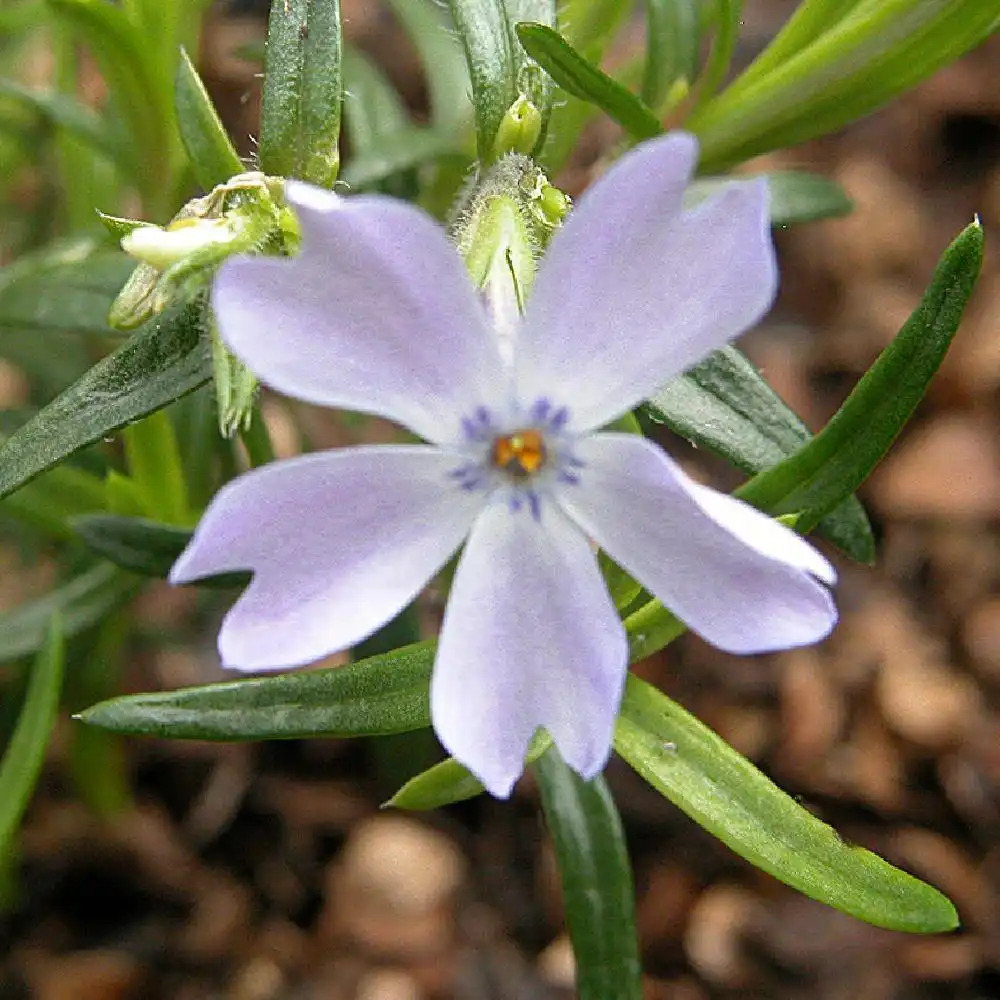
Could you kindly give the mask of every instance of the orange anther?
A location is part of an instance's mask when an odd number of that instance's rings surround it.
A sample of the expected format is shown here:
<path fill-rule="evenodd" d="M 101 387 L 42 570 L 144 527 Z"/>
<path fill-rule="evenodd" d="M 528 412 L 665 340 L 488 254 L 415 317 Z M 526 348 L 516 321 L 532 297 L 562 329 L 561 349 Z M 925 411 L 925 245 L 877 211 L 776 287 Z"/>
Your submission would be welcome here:
<path fill-rule="evenodd" d="M 528 478 L 539 470 L 546 462 L 546 451 L 543 436 L 539 431 L 532 429 L 523 429 L 497 438 L 494 442 L 491 455 L 493 464 L 515 478 L 520 479 Z"/>

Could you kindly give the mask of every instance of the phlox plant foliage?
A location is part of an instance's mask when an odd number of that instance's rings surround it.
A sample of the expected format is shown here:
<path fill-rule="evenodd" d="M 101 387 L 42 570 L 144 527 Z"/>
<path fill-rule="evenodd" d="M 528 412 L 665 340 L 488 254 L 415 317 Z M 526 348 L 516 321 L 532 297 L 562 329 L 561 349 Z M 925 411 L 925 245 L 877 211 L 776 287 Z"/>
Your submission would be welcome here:
<path fill-rule="evenodd" d="M 836 571 L 807 533 L 866 563 L 876 550 L 857 491 L 914 410 L 955 334 L 982 261 L 983 231 L 975 220 L 946 249 L 917 309 L 825 428 L 812 437 L 732 343 L 770 310 L 780 279 L 771 228 L 846 213 L 851 203 L 833 182 L 801 172 L 755 174 L 747 159 L 847 126 L 988 37 L 1000 21 L 995 0 L 803 0 L 762 55 L 740 72 L 729 66 L 742 24 L 736 0 L 657 0 L 633 7 L 601 0 L 391 0 L 425 65 L 430 118 L 416 124 L 378 65 L 345 42 L 337 0 L 274 0 L 267 31 L 260 126 L 250 159 L 240 159 L 192 63 L 203 5 L 195 0 L 25 0 L 0 10 L 0 47 L 13 71 L 0 80 L 0 161 L 56 174 L 58 237 L 37 213 L 4 224 L 0 284 L 0 350 L 30 377 L 36 408 L 11 416 L 0 454 L 0 492 L 26 538 L 55 544 L 66 577 L 49 595 L 6 616 L 0 652 L 23 667 L 25 698 L 0 769 L 0 850 L 11 845 L 62 703 L 77 713 L 81 795 L 109 814 L 128 796 L 112 733 L 207 739 L 373 736 L 432 727 L 448 757 L 405 783 L 391 804 L 425 810 L 485 792 L 507 798 L 527 765 L 533 770 L 560 867 L 581 998 L 639 997 L 639 968 L 628 857 L 612 796 L 601 775 L 613 750 L 660 792 L 751 862 L 816 899 L 877 925 L 924 933 L 954 928 L 957 913 L 940 892 L 836 836 L 694 717 L 627 669 L 689 628 L 720 649 L 744 655 L 819 642 L 836 626 Z M 149 576 L 197 587 L 224 613 L 217 643 L 221 665 L 261 676 L 175 691 L 118 696 L 114 672 L 86 665 L 119 661 L 128 636 L 126 604 Z M 393 422 L 394 443 L 312 451 L 275 461 L 260 392 Z M 733 497 L 692 481 L 645 431 L 663 422 L 750 476 Z M 621 128 L 575 205 L 554 183 L 588 122 L 604 114 Z M 34 91 L 20 80 L 18 57 L 38 30 L 55 26 L 56 87 Z M 645 16 L 646 51 L 616 80 L 600 59 L 628 16 Z M 80 42 L 90 48 L 111 93 L 105 106 L 85 106 L 69 88 Z M 422 635 L 411 607 L 430 583 L 447 597 L 439 635 Z M 350 665 L 306 672 L 293 669 L 346 649 Z"/>

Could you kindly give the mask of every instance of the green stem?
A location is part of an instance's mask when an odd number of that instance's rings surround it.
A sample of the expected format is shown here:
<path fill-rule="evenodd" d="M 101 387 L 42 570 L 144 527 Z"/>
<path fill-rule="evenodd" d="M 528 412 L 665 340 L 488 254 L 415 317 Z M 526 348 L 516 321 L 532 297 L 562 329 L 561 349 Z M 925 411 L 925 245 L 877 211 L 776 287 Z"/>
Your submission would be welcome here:
<path fill-rule="evenodd" d="M 629 640 L 629 662 L 633 663 L 650 655 L 663 648 L 687 630 L 687 626 L 678 619 L 657 600 L 652 600 L 627 617 L 624 622 Z"/>

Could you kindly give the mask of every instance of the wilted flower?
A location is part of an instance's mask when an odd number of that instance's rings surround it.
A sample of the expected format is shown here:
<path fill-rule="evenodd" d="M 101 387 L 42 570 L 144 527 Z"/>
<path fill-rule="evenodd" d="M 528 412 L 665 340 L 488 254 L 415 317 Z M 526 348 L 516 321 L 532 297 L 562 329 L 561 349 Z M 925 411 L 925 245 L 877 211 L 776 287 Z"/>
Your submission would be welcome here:
<path fill-rule="evenodd" d="M 287 199 L 299 210 L 303 249 L 295 258 L 249 257 L 227 261 L 216 279 L 213 301 L 224 340 L 267 385 L 305 401 L 387 416 L 431 443 L 353 447 L 273 463 L 238 478 L 218 493 L 172 573 L 174 583 L 238 569 L 253 569 L 254 579 L 224 620 L 218 643 L 224 664 L 243 670 L 287 669 L 357 643 L 399 613 L 463 543 L 436 654 L 430 697 L 434 727 L 443 744 L 499 797 L 509 794 L 536 728 L 547 728 L 567 763 L 588 778 L 606 763 L 627 665 L 627 638 L 594 559 L 593 541 L 705 639 L 728 652 L 749 653 L 810 643 L 824 636 L 835 622 L 830 564 L 796 534 L 733 498 L 694 483 L 657 447 L 640 436 L 598 430 L 759 319 L 773 300 L 776 277 L 763 182 L 739 182 L 685 213 L 680 204 L 697 152 L 693 137 L 676 133 L 630 152 L 588 191 L 554 238 L 534 281 L 522 320 L 504 352 L 455 249 L 432 220 L 409 205 L 378 196 L 345 199 L 300 183 L 287 184 Z"/>

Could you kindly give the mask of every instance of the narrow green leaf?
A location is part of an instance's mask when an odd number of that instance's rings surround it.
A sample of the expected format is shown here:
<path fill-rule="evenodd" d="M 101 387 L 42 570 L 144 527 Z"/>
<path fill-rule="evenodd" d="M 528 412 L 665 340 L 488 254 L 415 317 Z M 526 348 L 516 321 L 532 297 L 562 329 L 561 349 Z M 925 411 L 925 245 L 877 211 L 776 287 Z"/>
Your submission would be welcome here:
<path fill-rule="evenodd" d="M 172 114 L 168 91 L 162 86 L 158 74 L 159 60 L 149 60 L 146 42 L 139 27 L 129 19 L 124 9 L 105 0 L 48 0 L 50 8 L 89 45 L 129 127 L 134 148 L 143 152 L 136 160 L 144 193 L 151 198 L 163 198 L 163 180 L 169 170 L 173 151 L 171 142 Z"/>
<path fill-rule="evenodd" d="M 344 80 L 344 109 L 345 127 L 352 153 L 352 160 L 362 156 L 381 140 L 409 127 L 409 117 L 402 99 L 384 73 L 360 50 L 345 43 L 342 55 L 342 64 Z"/>
<path fill-rule="evenodd" d="M 73 531 L 97 554 L 102 556 L 121 568 L 146 576 L 165 579 L 173 565 L 191 539 L 192 531 L 140 517 L 125 516 L 117 514 L 94 513 L 75 517 L 71 524 Z M 233 587 L 245 585 L 249 579 L 249 572 L 224 574 L 199 580 L 197 586 Z"/>
<path fill-rule="evenodd" d="M 224 127 L 197 71 L 186 52 L 182 47 L 175 80 L 175 108 L 180 136 L 199 184 L 208 191 L 245 169 Z"/>
<path fill-rule="evenodd" d="M 0 513 L 7 515 L 57 538 L 70 538 L 74 535 L 69 519 L 103 510 L 105 505 L 105 488 L 101 480 L 85 470 L 68 465 L 62 465 L 51 469 L 0 501 Z"/>
<path fill-rule="evenodd" d="M 466 767 L 450 756 L 407 781 L 383 807 L 393 807 L 418 811 L 426 811 L 475 797 L 483 793 L 485 788 Z M 533 739 L 526 756 L 526 763 L 532 763 L 548 751 L 552 744 L 552 737 L 545 731 L 540 729 Z"/>
<path fill-rule="evenodd" d="M 977 220 L 962 231 L 944 254 L 921 301 L 892 343 L 886 348 L 824 429 L 795 454 L 751 479 L 736 494 L 742 498 L 773 513 L 801 513 L 796 530 L 805 531 L 860 486 L 887 451 L 925 393 L 954 336 L 982 265 L 984 242 L 982 226 Z"/>
<path fill-rule="evenodd" d="M 302 179 L 331 188 L 339 172 L 339 138 L 342 97 L 341 58 L 341 24 L 339 0 L 276 0 L 271 4 L 261 115 L 259 154 L 262 169 L 269 174 Z"/>
<path fill-rule="evenodd" d="M 383 806 L 416 811 L 427 811 L 476 797 L 484 792 L 484 787 L 469 770 L 453 758 L 449 757 L 406 782 Z"/>
<path fill-rule="evenodd" d="M 662 649 L 687 630 L 687 626 L 661 604 L 659 600 L 653 599 L 629 615 L 624 621 L 629 644 L 629 662 L 634 663 Z"/>
<path fill-rule="evenodd" d="M 409 126 L 375 140 L 360 156 L 352 158 L 343 171 L 342 180 L 353 189 L 364 189 L 375 185 L 403 170 L 418 166 L 442 156 L 452 151 L 453 143 L 450 138 L 419 126 Z"/>
<path fill-rule="evenodd" d="M 156 59 L 158 72 L 166 84 L 173 76 L 178 52 L 183 48 L 195 50 L 203 12 L 213 0 L 124 0 L 124 5 L 150 45 L 149 56 Z"/>
<path fill-rule="evenodd" d="M 632 13 L 632 4 L 614 0 L 564 0 L 558 6 L 558 29 L 565 40 L 593 65 L 599 65 L 605 53 Z M 574 153 L 584 128 L 600 111 L 594 105 L 563 90 L 553 105 L 546 143 L 539 155 L 540 163 L 550 176 L 554 176 L 567 162 Z"/>
<path fill-rule="evenodd" d="M 804 809 L 716 734 L 652 686 L 630 674 L 615 737 L 615 750 L 651 785 L 740 856 L 808 896 L 874 925 L 910 932 L 934 933 L 953 929 L 959 923 L 954 908 L 942 894 L 862 848 L 845 843 L 836 832 Z"/>
<path fill-rule="evenodd" d="M 662 125 L 652 110 L 639 98 L 587 60 L 573 48 L 553 29 L 541 24 L 522 23 L 517 25 L 517 36 L 525 49 L 553 79 L 556 83 L 569 93 L 600 108 L 623 127 L 629 134 L 638 139 L 648 139 L 662 133 Z"/>
<path fill-rule="evenodd" d="M 853 203 L 840 186 L 829 178 L 803 171 L 789 170 L 758 174 L 740 174 L 738 180 L 747 180 L 757 177 L 765 177 L 770 195 L 770 218 L 772 226 L 781 227 L 849 214 L 853 208 Z M 693 180 L 685 192 L 685 203 L 694 203 L 711 195 L 733 181 L 734 177 L 704 177 Z"/>
<path fill-rule="evenodd" d="M 426 641 L 362 660 L 348 666 L 289 674 L 227 684 L 193 687 L 177 691 L 124 696 L 97 704 L 80 716 L 88 723 L 124 733 L 155 735 L 175 739 L 244 740 L 306 737 L 316 735 L 358 735 L 407 731 L 430 726 L 428 688 L 435 644 Z M 630 644 L 631 662 L 651 654 L 684 632 L 686 627 L 654 600 L 624 621 Z M 113 534 L 121 525 L 105 518 L 112 540 L 142 542 L 141 525 L 136 525 L 136 534 Z M 91 517 L 92 526 L 102 523 Z"/>
<path fill-rule="evenodd" d="M 996 29 L 998 13 L 996 3 L 976 0 L 859 0 L 834 25 L 766 73 L 747 72 L 716 98 L 699 108 L 685 123 L 700 138 L 702 170 L 715 171 L 776 148 L 793 145 L 837 129 L 869 113 L 982 41 Z"/>
<path fill-rule="evenodd" d="M 12 843 L 44 762 L 47 747 L 57 717 L 65 658 L 64 642 L 58 616 L 54 616 L 47 622 L 45 638 L 31 673 L 28 688 L 18 721 L 0 764 L 0 859 L 10 858 Z"/>
<path fill-rule="evenodd" d="M 153 518 L 172 524 L 183 525 L 193 520 L 189 507 L 179 444 L 170 418 L 164 410 L 158 410 L 124 428 L 123 433 L 126 460 L 130 478 L 135 485 L 142 500 L 144 512 Z"/>
<path fill-rule="evenodd" d="M 128 172 L 134 172 L 136 165 L 130 149 L 119 141 L 108 128 L 106 122 L 92 110 L 73 98 L 63 94 L 32 91 L 13 81 L 0 79 L 0 96 L 15 100 L 30 108 L 44 120 L 68 133 Z"/>
<path fill-rule="evenodd" d="M 546 823 L 552 837 L 562 887 L 565 915 L 576 961 L 576 990 L 579 1000 L 641 1000 L 641 973 L 635 919 L 635 894 L 628 852 L 621 821 L 609 789 L 600 775 L 586 783 L 565 764 L 554 747 L 534 764 Z"/>
<path fill-rule="evenodd" d="M 114 567 L 98 564 L 42 597 L 18 606 L 0 615 L 0 663 L 35 652 L 43 646 L 50 619 L 55 614 L 60 615 L 64 635 L 69 638 L 96 624 L 111 609 L 126 599 L 135 589 L 135 581 L 127 577 Z"/>
<path fill-rule="evenodd" d="M 118 732 L 181 739 L 198 739 L 222 741 L 296 738 L 312 735 L 336 736 L 379 735 L 412 731 L 430 726 L 428 689 L 435 644 L 423 642 L 341 667 L 293 673 L 156 693 L 120 697 L 99 703 L 80 714 L 82 722 Z"/>
<path fill-rule="evenodd" d="M 677 80 L 692 82 L 696 71 L 700 36 L 697 0 L 644 0 L 646 15 L 646 58 L 641 95 L 643 101 L 651 108 L 659 107 Z"/>
<path fill-rule="evenodd" d="M 770 213 L 773 225 L 781 227 L 822 219 L 847 215 L 853 210 L 853 203 L 840 186 L 828 178 L 803 171 L 774 171 L 766 175 L 771 197 Z"/>
<path fill-rule="evenodd" d="M 742 471 L 755 474 L 777 465 L 810 441 L 810 432 L 767 383 L 753 365 L 735 347 L 725 347 L 666 385 L 644 404 L 643 411 L 652 421 L 666 424 L 674 431 L 694 443 L 724 457 Z M 874 538 L 864 509 L 856 499 L 849 497 L 820 522 L 820 533 L 857 561 L 868 563 L 873 562 L 875 551 Z"/>
<path fill-rule="evenodd" d="M 860 0 L 803 0 L 792 13 L 788 20 L 766 48 L 740 77 L 741 86 L 765 76 L 791 57 L 801 51 L 839 23 L 859 4 Z"/>
<path fill-rule="evenodd" d="M 591 61 L 597 61 L 606 50 L 632 13 L 631 4 L 615 0 L 563 0 L 559 5 L 559 29 L 564 38 Z"/>
<path fill-rule="evenodd" d="M 56 398 L 0 446 L 0 496 L 5 496 L 74 452 L 102 438 L 126 424 L 147 415 L 206 382 L 211 374 L 209 352 L 202 347 L 202 302 L 196 302 L 173 309 L 143 325 L 136 333 Z"/>
<path fill-rule="evenodd" d="M 517 96 L 517 78 L 516 63 L 506 15 L 501 0 L 449 0 L 449 6 L 454 24 L 465 51 L 471 81 L 479 160 L 486 165 L 494 159 L 494 140 L 502 118 Z"/>
<path fill-rule="evenodd" d="M 44 250 L 24 256 L 15 263 L 0 269 L 0 336 L 11 329 L 43 335 L 54 332 L 90 333 L 115 337 L 120 336 L 108 327 L 106 319 L 109 306 L 134 267 L 134 262 L 120 251 L 104 249 L 90 239 L 57 242 Z M 0 353 L 6 354 L 4 341 L 0 339 Z M 47 343 L 45 350 L 51 354 L 53 348 Z"/>
<path fill-rule="evenodd" d="M 715 33 L 709 58 L 697 83 L 699 104 L 715 93 L 727 76 L 741 25 L 742 0 L 714 0 L 717 14 L 714 20 L 715 26 Z"/>
<path fill-rule="evenodd" d="M 447 11 L 434 0 L 389 0 L 389 6 L 406 31 L 418 53 L 426 80 L 430 110 L 430 122 L 434 131 L 454 138 L 464 132 L 472 120 L 472 105 L 467 99 L 470 92 L 470 79 L 466 58 Z"/>
<path fill-rule="evenodd" d="M 143 575 L 164 578 L 191 538 L 189 530 L 138 517 L 96 513 L 76 518 L 73 522 L 73 529 L 94 551 L 121 567 Z"/>

